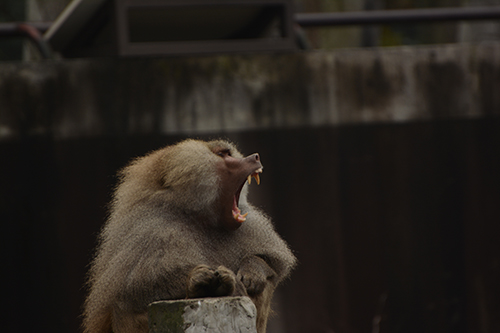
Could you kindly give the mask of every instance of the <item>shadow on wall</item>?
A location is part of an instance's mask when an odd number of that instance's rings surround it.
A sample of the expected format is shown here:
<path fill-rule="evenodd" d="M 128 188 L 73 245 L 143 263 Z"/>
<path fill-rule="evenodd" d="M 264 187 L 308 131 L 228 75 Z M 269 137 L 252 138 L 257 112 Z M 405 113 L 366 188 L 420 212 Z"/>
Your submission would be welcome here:
<path fill-rule="evenodd" d="M 300 263 L 291 280 L 282 287 L 277 298 L 279 315 L 271 326 L 275 332 L 439 332 L 492 332 L 500 330 L 499 309 L 500 248 L 498 243 L 500 204 L 500 156 L 500 120 L 493 119 L 411 123 L 402 125 L 341 126 L 291 130 L 250 131 L 223 135 L 237 142 L 245 154 L 259 152 L 265 167 L 261 186 L 251 188 L 250 200 L 272 216 L 279 231 L 295 251 Z M 115 180 L 114 173 L 132 158 L 181 139 L 185 136 L 116 136 L 62 140 L 37 137 L 0 142 L 0 209 L 4 230 L 1 241 L 5 275 L 4 303 L 8 305 L 4 327 L 7 332 L 77 332 L 83 294 L 82 285 L 97 233 L 106 215 L 106 206 Z"/>

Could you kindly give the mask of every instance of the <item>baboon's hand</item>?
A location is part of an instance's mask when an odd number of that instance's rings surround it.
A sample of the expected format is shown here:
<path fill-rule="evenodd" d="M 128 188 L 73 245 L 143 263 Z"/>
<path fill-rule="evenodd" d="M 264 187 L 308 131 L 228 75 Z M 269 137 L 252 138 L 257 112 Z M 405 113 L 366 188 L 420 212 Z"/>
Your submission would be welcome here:
<path fill-rule="evenodd" d="M 223 266 L 219 266 L 216 270 L 206 265 L 197 265 L 191 272 L 187 284 L 187 298 L 208 297 L 229 296 L 234 294 L 236 283 L 235 273 Z"/>
<path fill-rule="evenodd" d="M 269 284 L 274 284 L 276 274 L 272 268 L 261 258 L 256 256 L 252 256 L 245 259 L 242 264 L 237 274 L 236 279 L 242 282 L 249 296 L 253 296 L 261 294 L 265 288 Z"/>

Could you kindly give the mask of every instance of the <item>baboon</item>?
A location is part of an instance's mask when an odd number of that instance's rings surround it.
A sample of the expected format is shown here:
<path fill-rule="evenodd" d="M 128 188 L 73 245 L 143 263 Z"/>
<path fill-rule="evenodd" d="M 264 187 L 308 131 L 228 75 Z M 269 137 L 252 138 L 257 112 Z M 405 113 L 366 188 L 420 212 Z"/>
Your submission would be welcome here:
<path fill-rule="evenodd" d="M 208 142 L 190 139 L 156 151 L 135 160 L 119 172 L 119 180 L 110 207 L 110 214 L 101 232 L 95 257 L 91 265 L 87 284 L 89 291 L 84 307 L 83 327 L 86 333 L 114 333 L 148 332 L 147 307 L 152 301 L 217 296 L 249 296 L 257 307 L 257 329 L 259 333 L 265 332 L 273 293 L 278 283 L 288 276 L 295 265 L 296 259 L 287 245 L 275 231 L 269 218 L 247 202 L 247 185 L 254 177 L 258 184 L 263 168 L 257 153 L 244 158 L 232 143 L 220 140 Z"/>

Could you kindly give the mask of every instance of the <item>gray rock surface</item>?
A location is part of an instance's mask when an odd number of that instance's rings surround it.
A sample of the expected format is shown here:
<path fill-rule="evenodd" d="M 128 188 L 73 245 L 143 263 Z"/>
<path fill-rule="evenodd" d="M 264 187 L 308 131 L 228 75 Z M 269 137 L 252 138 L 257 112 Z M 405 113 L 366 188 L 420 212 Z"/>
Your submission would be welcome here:
<path fill-rule="evenodd" d="M 166 301 L 160 301 L 150 304 L 148 311 L 150 331 L 152 333 L 181 332 L 191 333 L 206 332 L 234 333 L 232 332 L 251 333 L 256 332 L 256 309 L 252 301 L 247 297 L 222 297 L 220 298 L 213 298 L 193 299 Z"/>

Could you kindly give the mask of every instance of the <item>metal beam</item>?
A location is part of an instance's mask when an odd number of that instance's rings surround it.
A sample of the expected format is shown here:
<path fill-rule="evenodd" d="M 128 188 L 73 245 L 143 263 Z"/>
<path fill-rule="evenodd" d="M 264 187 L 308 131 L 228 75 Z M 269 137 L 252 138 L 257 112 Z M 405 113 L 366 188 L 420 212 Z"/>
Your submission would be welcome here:
<path fill-rule="evenodd" d="M 13 22 L 9 23 L 0 23 L 0 37 L 26 37 L 26 33 L 18 28 L 23 25 L 27 25 L 31 26 L 43 34 L 44 32 L 48 30 L 52 23 L 52 22 Z"/>
<path fill-rule="evenodd" d="M 445 21 L 474 20 L 488 20 L 500 19 L 500 6 L 493 6 L 485 7 L 442 8 L 434 9 L 389 10 L 366 11 L 352 12 L 330 13 L 301 13 L 295 14 L 295 22 L 299 25 L 303 27 L 334 26 L 343 25 L 359 25 L 380 24 L 423 23 Z"/>

